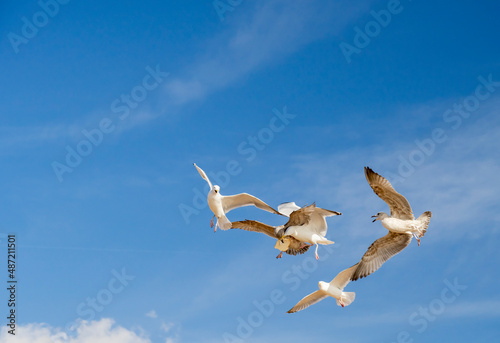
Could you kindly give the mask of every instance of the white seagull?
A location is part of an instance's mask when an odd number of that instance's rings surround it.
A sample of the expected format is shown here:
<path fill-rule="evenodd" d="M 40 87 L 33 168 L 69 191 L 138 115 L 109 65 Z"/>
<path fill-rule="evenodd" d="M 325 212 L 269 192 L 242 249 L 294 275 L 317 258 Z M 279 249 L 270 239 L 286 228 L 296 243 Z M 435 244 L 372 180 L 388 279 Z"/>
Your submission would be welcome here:
<path fill-rule="evenodd" d="M 420 244 L 420 239 L 426 233 L 432 213 L 429 211 L 424 212 L 421 216 L 415 219 L 410 205 L 405 197 L 396 192 L 388 180 L 376 173 L 368 167 L 365 167 L 365 175 L 368 182 L 375 193 L 388 204 L 391 212 L 391 216 L 381 211 L 374 216 L 373 222 L 380 220 L 382 224 L 390 232 L 385 236 L 378 239 L 372 243 L 358 264 L 351 280 L 355 280 L 369 275 L 377 270 L 389 259 L 400 252 L 409 245 L 413 236 L 417 239 L 418 245 Z"/>
<path fill-rule="evenodd" d="M 208 204 L 214 215 L 211 220 L 211 227 L 214 227 L 213 218 L 216 216 L 217 220 L 214 231 L 219 227 L 224 230 L 227 230 L 231 228 L 231 222 L 226 218 L 226 213 L 236 208 L 253 205 L 263 210 L 280 215 L 280 213 L 261 200 L 249 194 L 244 193 L 228 196 L 224 196 L 220 194 L 220 187 L 211 183 L 205 172 L 194 163 L 193 163 L 196 168 L 203 179 L 206 180 L 210 187 L 210 190 L 207 197 Z"/>
<path fill-rule="evenodd" d="M 280 247 L 280 240 L 284 237 L 291 236 L 300 241 L 316 245 L 315 254 L 316 259 L 319 259 L 317 252 L 319 244 L 325 245 L 334 244 L 334 242 L 326 239 L 327 228 L 326 217 L 342 214 L 340 212 L 323 209 L 318 207 L 314 204 L 300 208 L 293 202 L 285 203 L 278 206 L 278 211 L 282 214 L 291 218 L 283 227 L 276 227 L 276 234 L 279 239 L 276 248 L 283 251 Z"/>
<path fill-rule="evenodd" d="M 298 302 L 293 308 L 288 311 L 288 313 L 295 313 L 315 304 L 329 296 L 335 298 L 338 306 L 344 307 L 349 305 L 355 300 L 355 292 L 342 292 L 351 279 L 353 273 L 357 266 L 355 265 L 342 271 L 329 283 L 322 281 L 319 282 L 319 290 L 308 295 Z"/>

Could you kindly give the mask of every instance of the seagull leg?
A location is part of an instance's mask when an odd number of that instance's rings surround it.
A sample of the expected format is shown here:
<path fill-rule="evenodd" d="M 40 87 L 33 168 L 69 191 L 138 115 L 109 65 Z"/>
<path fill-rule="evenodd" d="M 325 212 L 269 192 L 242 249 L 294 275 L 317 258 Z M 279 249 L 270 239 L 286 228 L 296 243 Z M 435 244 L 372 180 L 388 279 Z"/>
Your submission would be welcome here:
<path fill-rule="evenodd" d="M 413 233 L 412 233 L 416 240 L 417 240 L 418 246 L 420 245 L 420 238 L 417 234 Z"/>
<path fill-rule="evenodd" d="M 217 230 L 218 224 L 218 220 L 215 225 L 214 232 L 214 234 Z"/>
<path fill-rule="evenodd" d="M 277 259 L 281 258 L 283 253 L 283 251 L 279 252 L 281 253 L 275 258 Z"/>
<path fill-rule="evenodd" d="M 342 301 L 341 301 L 340 300 L 341 307 L 343 307 L 344 309 L 345 305 Z"/>
<path fill-rule="evenodd" d="M 317 253 L 318 248 L 318 244 L 316 244 L 315 254 L 316 260 L 319 260 L 319 257 Z"/>
<path fill-rule="evenodd" d="M 215 217 L 215 215 L 214 215 L 211 220 L 210 223 L 211 226 L 209 227 L 213 228 L 214 226 L 214 224 L 213 220 Z"/>

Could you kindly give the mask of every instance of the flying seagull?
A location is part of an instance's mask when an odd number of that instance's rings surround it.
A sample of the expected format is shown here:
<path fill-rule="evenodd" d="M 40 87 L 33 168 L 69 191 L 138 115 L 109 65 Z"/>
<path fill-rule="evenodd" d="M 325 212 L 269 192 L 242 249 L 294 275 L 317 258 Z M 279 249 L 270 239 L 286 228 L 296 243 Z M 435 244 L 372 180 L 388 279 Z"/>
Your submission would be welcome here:
<path fill-rule="evenodd" d="M 282 214 L 290 218 L 288 222 L 282 227 L 278 227 L 276 230 L 276 234 L 279 239 L 276 245 L 277 249 L 281 250 L 287 246 L 281 246 L 280 240 L 290 236 L 300 241 L 316 245 L 315 254 L 316 259 L 320 259 L 317 253 L 318 248 L 318 244 L 327 245 L 335 243 L 327 239 L 326 238 L 327 228 L 326 217 L 342 214 L 340 212 L 323 209 L 318 207 L 314 204 L 300 208 L 293 202 L 288 203 L 284 203 L 278 206 L 278 211 Z"/>
<path fill-rule="evenodd" d="M 388 180 L 376 173 L 368 167 L 364 167 L 365 175 L 368 182 L 376 194 L 389 205 L 391 216 L 381 211 L 374 216 L 373 222 L 380 220 L 383 226 L 390 231 L 388 234 L 378 239 L 372 243 L 358 264 L 356 269 L 351 279 L 353 281 L 367 276 L 379 269 L 383 264 L 392 257 L 400 252 L 410 244 L 413 236 L 417 239 L 418 245 L 420 244 L 420 239 L 426 233 L 432 213 L 429 211 L 424 212 L 421 216 L 415 219 L 410 205 L 405 197 L 396 192 Z"/>
<path fill-rule="evenodd" d="M 236 208 L 253 205 L 263 210 L 280 215 L 280 213 L 261 200 L 249 194 L 244 193 L 228 196 L 224 196 L 220 194 L 220 187 L 211 183 L 205 172 L 194 163 L 193 163 L 196 168 L 203 179 L 206 180 L 210 187 L 210 190 L 207 197 L 208 204 L 214 215 L 211 220 L 211 227 L 214 227 L 213 218 L 216 216 L 217 220 L 214 231 L 219 227 L 224 230 L 227 230 L 231 228 L 231 222 L 226 218 L 226 213 Z"/>
<path fill-rule="evenodd" d="M 353 273 L 357 266 L 357 264 L 341 272 L 329 283 L 322 281 L 319 282 L 319 290 L 308 295 L 298 302 L 293 308 L 288 311 L 288 313 L 295 313 L 315 304 L 329 296 L 335 298 L 338 306 L 346 307 L 353 302 L 355 298 L 355 292 L 342 292 L 351 279 Z"/>
<path fill-rule="evenodd" d="M 281 250 L 280 254 L 275 258 L 281 258 L 283 253 L 284 252 L 290 255 L 304 254 L 308 250 L 311 245 L 305 243 L 298 240 L 291 236 L 279 238 L 276 233 L 276 228 L 280 228 L 284 226 L 274 227 L 257 221 L 251 220 L 245 220 L 243 221 L 233 222 L 231 228 L 234 229 L 238 228 L 244 230 L 258 232 L 263 233 L 272 238 L 278 239 L 275 248 Z"/>

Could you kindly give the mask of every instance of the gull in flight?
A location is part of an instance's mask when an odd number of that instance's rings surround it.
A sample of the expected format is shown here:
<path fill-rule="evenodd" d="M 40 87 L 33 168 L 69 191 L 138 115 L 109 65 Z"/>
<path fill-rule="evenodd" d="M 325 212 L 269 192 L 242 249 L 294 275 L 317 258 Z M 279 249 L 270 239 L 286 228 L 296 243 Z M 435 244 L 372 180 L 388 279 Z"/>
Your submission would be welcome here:
<path fill-rule="evenodd" d="M 287 247 L 287 241 L 283 239 L 287 237 L 292 237 L 302 242 L 310 243 L 312 245 L 316 245 L 315 254 L 316 259 L 320 259 L 317 253 L 318 248 L 318 244 L 327 245 L 335 243 L 326 239 L 327 225 L 325 218 L 336 215 L 341 215 L 340 212 L 323 209 L 318 207 L 314 204 L 300 208 L 293 202 L 288 203 L 284 203 L 278 206 L 278 211 L 285 216 L 289 216 L 289 220 L 284 226 L 276 228 L 276 234 L 278 237 L 278 241 L 275 247 L 283 252 Z"/>
<path fill-rule="evenodd" d="M 205 172 L 194 163 L 194 165 L 203 179 L 206 180 L 210 187 L 210 190 L 207 197 L 208 204 L 214 215 L 211 220 L 211 227 L 214 227 L 213 218 L 216 216 L 217 220 L 214 231 L 219 227 L 224 230 L 227 230 L 231 228 L 231 222 L 226 218 L 226 213 L 236 208 L 253 205 L 263 210 L 280 215 L 280 213 L 261 200 L 249 194 L 244 193 L 228 196 L 224 196 L 220 194 L 220 187 L 211 183 Z"/>
<path fill-rule="evenodd" d="M 353 302 L 355 298 L 355 292 L 343 292 L 344 289 L 350 281 L 354 271 L 358 265 L 355 265 L 342 271 L 329 283 L 322 281 L 319 282 L 319 290 L 308 295 L 298 302 L 293 308 L 288 311 L 288 313 L 295 313 L 315 304 L 329 296 L 335 298 L 337 305 L 343 307 L 347 306 Z"/>
<path fill-rule="evenodd" d="M 362 258 L 353 274 L 351 280 L 356 280 L 367 276 L 379 269 L 384 263 L 392 257 L 400 252 L 409 245 L 413 236 L 417 239 L 418 245 L 420 244 L 420 239 L 426 233 L 432 213 L 429 211 L 424 212 L 421 216 L 415 219 L 410 205 L 405 197 L 396 192 L 388 180 L 376 173 L 368 167 L 365 167 L 365 175 L 368 182 L 375 193 L 388 204 L 391 212 L 391 216 L 381 211 L 374 216 L 373 222 L 380 220 L 383 226 L 390 231 L 388 234 L 378 239 L 372 243 Z"/>
<path fill-rule="evenodd" d="M 296 239 L 292 236 L 288 236 L 279 238 L 276 233 L 276 229 L 282 228 L 283 226 L 274 227 L 257 221 L 249 220 L 242 221 L 232 222 L 232 230 L 237 228 L 245 230 L 263 233 L 272 238 L 278 239 L 275 248 L 281 250 L 280 254 L 275 258 L 281 258 L 283 253 L 284 252 L 290 255 L 304 254 L 308 250 L 311 245 L 307 244 Z"/>

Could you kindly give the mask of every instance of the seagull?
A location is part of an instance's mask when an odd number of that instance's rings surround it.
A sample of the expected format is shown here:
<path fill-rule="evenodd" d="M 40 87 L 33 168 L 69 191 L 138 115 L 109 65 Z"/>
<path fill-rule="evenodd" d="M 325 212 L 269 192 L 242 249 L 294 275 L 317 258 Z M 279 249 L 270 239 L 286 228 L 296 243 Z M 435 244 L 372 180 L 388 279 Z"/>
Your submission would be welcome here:
<path fill-rule="evenodd" d="M 318 261 L 319 257 L 317 253 L 319 243 L 320 244 L 325 245 L 334 244 L 334 242 L 326 239 L 327 225 L 325 218 L 326 217 L 342 214 L 340 212 L 323 209 L 318 207 L 314 204 L 300 208 L 293 202 L 285 203 L 278 206 L 278 211 L 282 214 L 290 218 L 288 222 L 282 227 L 279 227 L 275 230 L 279 240 L 289 236 L 293 237 L 302 242 L 306 242 L 312 245 L 316 245 L 315 256 Z M 283 251 L 280 247 L 280 240 L 275 247 Z"/>
<path fill-rule="evenodd" d="M 271 207 L 261 200 L 249 194 L 244 193 L 228 196 L 224 196 L 220 194 L 220 187 L 211 183 L 205 172 L 194 163 L 193 163 L 196 168 L 203 179 L 206 180 L 210 187 L 210 190 L 207 197 L 208 204 L 214 215 L 211 220 L 211 227 L 214 227 L 213 218 L 217 217 L 217 222 L 215 225 L 214 233 L 219 226 L 222 230 L 227 230 L 231 228 L 231 222 L 226 218 L 226 213 L 236 208 L 253 205 L 263 210 L 280 215 L 283 215 Z"/>
<path fill-rule="evenodd" d="M 291 309 L 286 313 L 295 313 L 315 304 L 329 296 L 335 298 L 338 306 L 344 307 L 349 305 L 355 300 L 355 292 L 343 292 L 344 289 L 350 281 L 353 273 L 357 266 L 355 265 L 342 271 L 329 283 L 322 281 L 319 282 L 319 290 L 308 295 L 301 300 Z"/>
<path fill-rule="evenodd" d="M 391 212 L 391 216 L 381 211 L 374 216 L 373 222 L 380 220 L 383 226 L 390 231 L 388 234 L 378 239 L 372 243 L 358 264 L 351 280 L 356 280 L 367 276 L 379 269 L 386 261 L 406 248 L 410 243 L 414 236 L 417 240 L 418 246 L 420 243 L 420 239 L 426 233 L 432 213 L 428 210 L 416 219 L 415 219 L 410 205 L 405 197 L 396 192 L 388 180 L 376 173 L 370 167 L 365 167 L 365 175 L 368 182 L 376 194 L 389 205 Z"/>
<path fill-rule="evenodd" d="M 283 253 L 284 252 L 290 255 L 304 254 L 308 250 L 311 245 L 305 243 L 298 240 L 291 236 L 288 236 L 279 238 L 276 234 L 276 228 L 280 228 L 284 226 L 275 227 L 262 223 L 258 221 L 250 220 L 241 221 L 233 222 L 231 228 L 234 229 L 238 228 L 244 230 L 258 232 L 263 233 L 270 237 L 279 240 L 276 244 L 275 248 L 281 251 L 279 255 L 275 258 L 281 258 Z"/>

